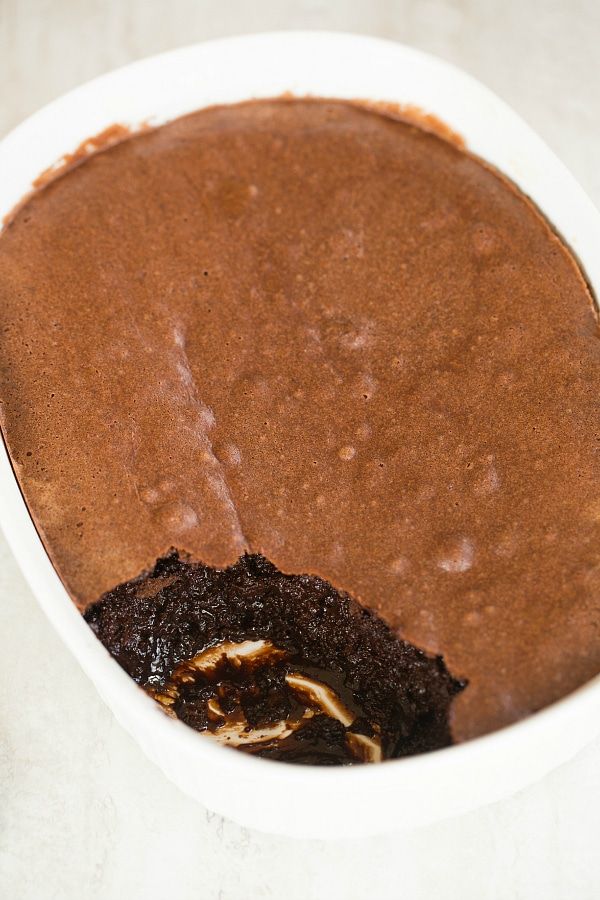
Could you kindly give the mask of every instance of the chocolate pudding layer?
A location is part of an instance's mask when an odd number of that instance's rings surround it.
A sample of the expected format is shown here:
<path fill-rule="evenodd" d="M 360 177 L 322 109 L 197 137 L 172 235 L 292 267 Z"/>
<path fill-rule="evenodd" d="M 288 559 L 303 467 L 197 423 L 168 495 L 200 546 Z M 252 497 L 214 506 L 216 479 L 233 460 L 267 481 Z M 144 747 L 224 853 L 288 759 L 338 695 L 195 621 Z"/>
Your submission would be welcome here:
<path fill-rule="evenodd" d="M 82 612 L 107 592 L 148 572 L 175 547 L 186 558 L 221 571 L 247 554 L 264 556 L 282 573 L 314 576 L 378 614 L 398 638 L 443 661 L 454 678 L 469 682 L 451 703 L 452 738 L 461 741 L 516 720 L 566 694 L 600 671 L 600 422 L 600 340 L 593 302 L 575 259 L 532 204 L 502 176 L 445 139 L 378 111 L 341 102 L 274 100 L 201 111 L 97 153 L 35 194 L 16 214 L 0 238 L 0 359 L 2 428 L 21 487 L 42 538 L 62 579 Z M 120 588 L 114 595 L 121 606 L 131 594 Z"/>
<path fill-rule="evenodd" d="M 171 713 L 198 730 L 208 730 L 224 742 L 261 756 L 306 763 L 339 764 L 386 759 L 436 749 L 449 744 L 448 711 L 451 699 L 463 687 L 449 676 L 441 660 L 432 658 L 396 637 L 384 622 L 317 577 L 284 575 L 261 556 L 245 556 L 234 566 L 224 571 L 186 562 L 173 555 L 159 561 L 150 576 L 118 587 L 86 610 L 85 618 L 124 669 Z"/>

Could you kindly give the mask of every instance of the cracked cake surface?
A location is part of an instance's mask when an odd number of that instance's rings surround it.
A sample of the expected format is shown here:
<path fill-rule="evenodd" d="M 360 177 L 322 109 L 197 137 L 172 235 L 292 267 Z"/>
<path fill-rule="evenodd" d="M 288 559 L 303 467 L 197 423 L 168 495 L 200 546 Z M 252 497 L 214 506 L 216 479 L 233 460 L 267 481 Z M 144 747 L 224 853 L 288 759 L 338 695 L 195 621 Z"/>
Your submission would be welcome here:
<path fill-rule="evenodd" d="M 246 553 L 264 555 L 282 572 L 316 575 L 378 613 L 401 638 L 444 661 L 454 677 L 469 681 L 450 709 L 453 738 L 462 740 L 510 723 L 564 695 L 600 671 L 600 512 L 599 333 L 592 298 L 573 256 L 531 203 L 501 175 L 441 137 L 377 111 L 335 101 L 273 100 L 204 110 L 101 151 L 38 191 L 18 210 L 0 237 L 0 405 L 2 429 L 21 488 L 49 554 L 81 611 L 110 589 L 151 570 L 172 547 L 209 566 L 227 568 Z"/>

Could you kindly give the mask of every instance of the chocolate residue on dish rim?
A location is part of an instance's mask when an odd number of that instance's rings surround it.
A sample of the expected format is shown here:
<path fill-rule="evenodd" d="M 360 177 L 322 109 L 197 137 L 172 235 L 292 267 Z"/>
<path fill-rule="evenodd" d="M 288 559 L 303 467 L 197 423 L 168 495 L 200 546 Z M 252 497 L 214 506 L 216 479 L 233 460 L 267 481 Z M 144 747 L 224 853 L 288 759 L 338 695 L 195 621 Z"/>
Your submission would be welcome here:
<path fill-rule="evenodd" d="M 132 136 L 148 129 L 147 125 L 142 124 L 134 128 L 118 123 L 114 123 L 95 135 L 84 139 L 74 151 L 67 153 L 38 176 L 33 182 L 33 188 L 37 190 L 41 189 L 92 155 L 108 148 Z"/>
<path fill-rule="evenodd" d="M 23 206 L 27 203 L 31 196 L 65 174 L 91 156 L 135 135 L 159 128 L 166 122 L 154 126 L 148 121 L 144 121 L 135 126 L 129 126 L 119 123 L 113 123 L 95 135 L 85 138 L 74 151 L 66 153 L 34 179 L 31 190 L 2 218 L 2 226 L 6 227 Z M 346 100 L 348 104 L 373 110 L 383 115 L 422 128 L 465 150 L 466 144 L 463 137 L 435 114 L 430 113 L 415 105 L 355 98 Z M 321 98 L 296 95 L 291 92 L 284 92 L 276 99 L 293 101 L 298 99 L 313 100 L 318 103 Z M 246 103 L 261 103 L 260 99 L 246 101 Z"/>
<path fill-rule="evenodd" d="M 106 149 L 134 135 L 149 130 L 149 126 L 145 122 L 133 128 L 116 122 L 97 134 L 83 140 L 74 151 L 66 153 L 36 177 L 32 183 L 32 189 L 7 213 L 2 218 L 2 227 L 8 226 L 18 213 L 29 201 L 31 197 L 93 155 Z"/>
<path fill-rule="evenodd" d="M 414 125 L 443 139 L 462 150 L 466 150 L 467 146 L 464 137 L 435 114 L 428 112 L 415 104 L 406 104 L 389 101 L 375 101 L 356 99 L 352 101 L 355 105 L 370 109 L 385 116 L 405 123 Z"/>

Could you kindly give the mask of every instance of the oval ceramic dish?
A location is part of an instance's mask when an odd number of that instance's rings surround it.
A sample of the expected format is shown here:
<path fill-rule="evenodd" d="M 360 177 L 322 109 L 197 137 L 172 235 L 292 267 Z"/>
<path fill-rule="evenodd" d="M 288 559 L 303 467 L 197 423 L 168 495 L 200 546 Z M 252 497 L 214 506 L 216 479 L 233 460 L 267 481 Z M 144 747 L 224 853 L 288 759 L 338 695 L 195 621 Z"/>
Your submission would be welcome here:
<path fill-rule="evenodd" d="M 0 521 L 10 545 L 43 610 L 124 727 L 172 781 L 209 808 L 249 826 L 283 834 L 322 837 L 354 836 L 418 826 L 498 799 L 537 779 L 571 756 L 600 730 L 600 679 L 596 679 L 568 697 L 520 723 L 480 739 L 423 756 L 354 768 L 318 768 L 278 764 L 228 750 L 164 715 L 117 665 L 81 618 L 50 563 L 28 513 L 3 445 L 0 449 Z M 567 170 L 537 136 L 508 107 L 476 81 L 451 66 L 402 45 L 351 35 L 293 32 L 234 38 L 185 48 L 131 65 L 91 82 L 47 106 L 12 132 L 0 145 L 0 218 L 28 192 L 36 177 L 87 138 L 118 122 L 134 128 L 143 123 L 158 124 L 204 106 L 284 93 L 385 101 L 415 106 L 438 117 L 466 140 L 468 148 L 512 178 L 539 206 L 579 258 L 592 287 L 600 293 L 600 215 Z"/>

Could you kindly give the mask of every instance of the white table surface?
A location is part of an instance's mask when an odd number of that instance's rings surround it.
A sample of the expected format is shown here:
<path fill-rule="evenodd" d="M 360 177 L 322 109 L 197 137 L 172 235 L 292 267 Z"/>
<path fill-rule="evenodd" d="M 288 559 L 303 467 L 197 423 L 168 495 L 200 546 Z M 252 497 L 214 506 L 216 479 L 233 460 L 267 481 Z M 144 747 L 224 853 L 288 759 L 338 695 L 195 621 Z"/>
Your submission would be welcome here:
<path fill-rule="evenodd" d="M 81 900 L 107 898 L 250 900 L 268 898 L 291 900 L 364 900 L 369 897 L 474 900 L 583 900 L 600 898 L 600 741 L 541 782 L 511 799 L 460 818 L 410 833 L 365 841 L 318 842 L 284 839 L 247 831 L 208 812 L 168 783 L 121 729 L 40 612 L 6 546 L 0 538 L 0 897 L 10 900 Z M 585 0 L 291 0 L 0 0 L 0 136 L 44 103 L 86 79 L 134 59 L 183 44 L 227 34 L 286 28 L 325 28 L 363 32 L 395 38 L 438 54 L 472 72 L 508 101 L 543 135 L 600 206 L 600 2 Z"/>

